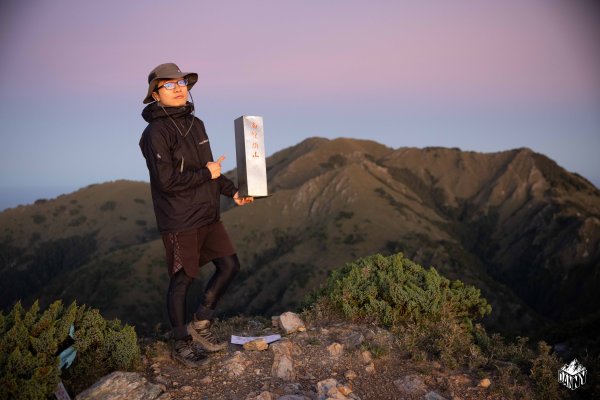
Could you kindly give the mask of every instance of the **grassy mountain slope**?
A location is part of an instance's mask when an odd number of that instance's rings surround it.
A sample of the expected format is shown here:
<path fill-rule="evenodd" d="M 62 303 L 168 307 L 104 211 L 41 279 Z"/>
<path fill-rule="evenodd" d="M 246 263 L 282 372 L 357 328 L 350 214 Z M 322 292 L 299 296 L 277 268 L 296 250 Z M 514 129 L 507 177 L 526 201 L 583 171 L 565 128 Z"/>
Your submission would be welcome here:
<path fill-rule="evenodd" d="M 64 279 L 69 272 L 78 270 L 85 264 L 112 252 L 158 238 L 147 183 L 140 182 L 118 181 L 99 185 L 92 185 L 68 195 L 63 195 L 51 200 L 39 199 L 32 205 L 13 208 L 0 213 L 0 277 L 1 307 L 6 308 L 19 298 L 26 301 L 48 290 L 48 286 L 57 287 L 56 295 L 60 296 L 62 289 L 70 286 L 70 282 Z"/>
<path fill-rule="evenodd" d="M 269 178 L 274 197 L 254 203 L 252 214 L 245 209 L 234 209 L 224 215 L 242 255 L 252 255 L 244 260 L 244 277 L 236 281 L 236 289 L 250 313 L 269 313 L 278 311 L 319 283 L 328 270 L 354 257 L 380 252 L 387 253 L 402 251 L 422 264 L 435 266 L 446 274 L 480 287 L 495 309 L 489 321 L 498 327 L 516 331 L 542 326 L 545 321 L 572 319 L 586 316 L 600 301 L 593 286 L 598 284 L 600 201 L 599 191 L 583 178 L 569 173 L 544 156 L 525 149 L 488 154 L 441 148 L 412 149 L 407 147 L 396 150 L 379 147 L 372 143 L 342 139 L 327 141 L 311 139 L 274 156 L 268 167 L 279 170 Z M 226 308 L 235 309 L 236 296 Z"/>
<path fill-rule="evenodd" d="M 574 320 L 600 306 L 600 298 L 594 287 L 600 283 L 600 191 L 584 179 L 566 171 L 544 156 L 525 149 L 486 154 L 445 148 L 391 148 L 366 140 L 311 138 L 271 156 L 267 161 L 270 197 L 241 208 L 223 200 L 223 219 L 236 245 L 243 269 L 220 305 L 222 316 L 240 313 L 268 315 L 298 306 L 306 293 L 323 283 L 328 271 L 358 257 L 379 253 L 389 254 L 401 251 L 422 265 L 433 265 L 447 276 L 479 287 L 494 309 L 487 322 L 506 331 L 522 333 L 553 320 Z M 40 296 L 48 301 L 56 297 L 73 298 L 148 329 L 165 320 L 164 303 L 166 275 L 162 245 L 156 231 L 147 183 L 119 181 L 88 187 L 72 194 L 0 213 L 2 304 L 5 308 L 17 298 L 29 299 Z M 198 294 L 213 266 L 204 267 L 203 281 L 192 288 Z"/>

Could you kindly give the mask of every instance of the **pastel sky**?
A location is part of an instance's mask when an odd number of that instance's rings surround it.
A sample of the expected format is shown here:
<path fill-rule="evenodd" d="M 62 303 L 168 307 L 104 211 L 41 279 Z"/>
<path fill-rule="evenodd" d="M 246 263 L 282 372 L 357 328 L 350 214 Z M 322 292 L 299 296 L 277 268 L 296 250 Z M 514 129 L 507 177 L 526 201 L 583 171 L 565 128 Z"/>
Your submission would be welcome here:
<path fill-rule="evenodd" d="M 597 44 L 599 15 L 592 2 L 547 0 L 357 1 L 342 0 L 314 1 L 154 1 L 10 0 L 0 3 L 0 72 L 3 80 L 0 95 L 0 209 L 52 197 L 94 183 L 120 179 L 149 180 L 137 142 L 146 124 L 140 116 L 149 71 L 159 63 L 176 62 L 183 70 L 197 72 L 200 79 L 192 91 L 198 116 L 205 121 L 215 157 L 226 154 L 225 170 L 235 168 L 234 119 L 242 115 L 263 115 L 268 155 L 312 136 L 372 139 L 394 148 L 408 146 L 443 146 L 490 153 L 525 146 L 550 157 L 568 170 L 578 173 L 600 187 L 600 48 Z"/>

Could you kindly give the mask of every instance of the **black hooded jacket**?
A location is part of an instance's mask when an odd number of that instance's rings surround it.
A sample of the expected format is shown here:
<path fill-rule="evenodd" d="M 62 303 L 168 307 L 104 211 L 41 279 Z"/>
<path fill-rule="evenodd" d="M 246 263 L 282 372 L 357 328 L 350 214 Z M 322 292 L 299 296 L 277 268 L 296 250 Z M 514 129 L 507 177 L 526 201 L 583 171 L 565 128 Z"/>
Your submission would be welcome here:
<path fill-rule="evenodd" d="M 157 103 L 153 103 L 144 108 L 142 116 L 149 124 L 142 134 L 139 144 L 149 171 L 152 197 L 158 228 L 161 233 L 178 232 L 193 229 L 219 221 L 220 217 L 220 194 L 233 197 L 237 190 L 232 181 L 222 175 L 213 180 L 206 164 L 214 160 L 203 122 L 192 115 L 193 105 L 189 102 L 183 107 L 165 107 L 167 114 Z M 192 129 L 186 135 L 191 122 L 193 121 Z"/>

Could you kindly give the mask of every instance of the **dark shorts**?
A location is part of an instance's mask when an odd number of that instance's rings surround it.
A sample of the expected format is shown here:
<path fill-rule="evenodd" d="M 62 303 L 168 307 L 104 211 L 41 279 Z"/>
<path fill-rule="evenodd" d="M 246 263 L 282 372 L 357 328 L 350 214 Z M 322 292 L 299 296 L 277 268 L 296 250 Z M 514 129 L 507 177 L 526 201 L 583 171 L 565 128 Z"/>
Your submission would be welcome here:
<path fill-rule="evenodd" d="M 231 240 L 225 229 L 224 224 L 220 221 L 213 224 L 207 225 L 196 229 L 174 233 L 167 233 L 162 235 L 162 239 L 165 247 L 168 272 L 170 278 L 182 268 L 188 276 L 194 278 L 199 274 L 200 267 L 214 259 L 235 254 L 235 249 Z"/>

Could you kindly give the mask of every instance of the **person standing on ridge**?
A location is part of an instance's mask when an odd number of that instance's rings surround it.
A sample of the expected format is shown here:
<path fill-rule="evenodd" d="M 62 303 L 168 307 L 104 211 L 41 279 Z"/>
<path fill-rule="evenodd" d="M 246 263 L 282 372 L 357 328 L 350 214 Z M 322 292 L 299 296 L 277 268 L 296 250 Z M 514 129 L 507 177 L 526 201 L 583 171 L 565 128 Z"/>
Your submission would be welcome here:
<path fill-rule="evenodd" d="M 188 366 L 200 366 L 209 360 L 194 342 L 208 352 L 221 350 L 228 346 L 226 342 L 219 343 L 210 330 L 216 305 L 239 270 L 240 266 L 233 244 L 220 219 L 220 195 L 231 197 L 237 205 L 242 206 L 253 201 L 253 197 L 241 197 L 232 181 L 221 174 L 221 164 L 225 155 L 214 161 L 208 137 L 203 122 L 194 115 L 194 104 L 188 101 L 189 91 L 199 79 L 197 73 L 183 72 L 173 62 L 156 66 L 148 76 L 148 92 L 142 103 L 148 104 L 141 113 L 148 125 L 143 132 L 139 144 L 149 171 L 152 199 L 158 228 L 164 244 L 170 281 L 167 296 L 167 308 L 174 340 L 172 357 Z M 186 322 L 186 297 L 189 287 L 198 274 L 201 266 L 211 261 L 215 266 L 215 271 L 207 284 L 203 299 L 198 306 L 190 322 Z"/>

